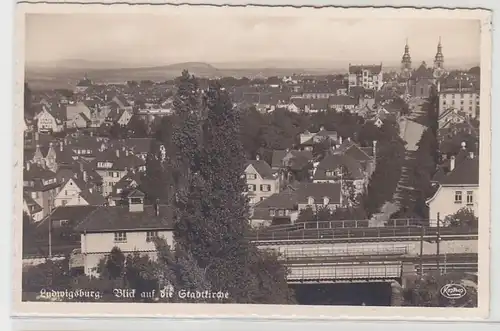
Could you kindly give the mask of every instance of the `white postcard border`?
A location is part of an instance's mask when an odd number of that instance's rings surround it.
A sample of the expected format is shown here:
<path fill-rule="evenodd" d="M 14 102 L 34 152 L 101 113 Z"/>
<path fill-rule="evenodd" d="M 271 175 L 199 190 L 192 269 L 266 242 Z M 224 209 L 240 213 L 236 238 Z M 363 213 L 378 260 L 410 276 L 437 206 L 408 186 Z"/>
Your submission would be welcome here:
<path fill-rule="evenodd" d="M 12 275 L 12 301 L 13 314 L 17 316 L 36 315 L 62 316 L 141 317 L 182 317 L 211 318 L 238 317 L 294 319 L 409 319 L 413 320 L 426 319 L 468 319 L 488 317 L 490 296 L 490 224 L 485 219 L 490 220 L 491 192 L 491 81 L 492 44 L 491 12 L 483 10 L 465 9 L 449 10 L 445 9 L 343 8 L 326 7 L 321 9 L 312 8 L 274 7 L 265 6 L 225 7 L 196 5 L 168 6 L 147 6 L 76 4 L 55 5 L 47 4 L 19 4 L 16 11 L 15 28 L 15 72 L 14 135 L 13 239 L 14 243 Z M 208 13 L 225 16 L 229 10 L 232 15 L 271 15 L 275 16 L 296 15 L 309 15 L 328 16 L 332 18 L 359 18 L 368 14 L 372 17 L 388 18 L 411 18 L 476 19 L 481 20 L 481 91 L 480 102 L 482 111 L 480 115 L 480 206 L 478 215 L 480 220 L 478 245 L 479 257 L 478 308 L 368 307 L 310 306 L 288 305 L 205 304 L 90 303 L 63 303 L 21 302 L 22 230 L 22 158 L 23 149 L 22 121 L 24 74 L 24 65 L 25 13 L 128 13 L 132 14 L 145 13 L 159 13 L 165 11 L 174 12 L 180 15 L 188 13 L 191 17 Z"/>

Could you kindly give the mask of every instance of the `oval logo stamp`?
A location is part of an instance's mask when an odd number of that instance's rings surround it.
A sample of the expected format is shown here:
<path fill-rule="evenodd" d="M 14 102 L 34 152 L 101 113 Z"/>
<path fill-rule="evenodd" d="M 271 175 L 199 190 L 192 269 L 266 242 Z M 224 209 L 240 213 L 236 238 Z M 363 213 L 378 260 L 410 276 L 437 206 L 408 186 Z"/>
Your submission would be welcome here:
<path fill-rule="evenodd" d="M 464 297 L 466 294 L 466 289 L 463 285 L 457 284 L 455 284 L 451 283 L 453 284 L 448 284 L 443 286 L 440 291 L 441 295 L 448 299 L 458 299 Z"/>

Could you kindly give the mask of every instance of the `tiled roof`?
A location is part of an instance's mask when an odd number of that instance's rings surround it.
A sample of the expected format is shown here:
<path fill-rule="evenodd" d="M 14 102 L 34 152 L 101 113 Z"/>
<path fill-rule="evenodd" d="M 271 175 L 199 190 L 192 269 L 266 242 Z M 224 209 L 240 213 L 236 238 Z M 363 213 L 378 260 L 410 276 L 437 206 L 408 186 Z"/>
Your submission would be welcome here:
<path fill-rule="evenodd" d="M 97 206 L 85 205 L 81 205 L 79 206 L 70 206 L 56 207 L 49 217 L 53 220 L 60 220 L 77 221 L 81 221 L 98 208 Z"/>
<path fill-rule="evenodd" d="M 262 160 L 252 160 L 248 162 L 248 165 L 252 165 L 259 174 L 263 179 L 274 179 L 272 170 L 268 163 L 266 161 Z"/>
<path fill-rule="evenodd" d="M 114 147 L 101 152 L 95 158 L 92 163 L 95 165 L 99 162 L 112 162 L 113 164 L 111 169 L 120 170 L 130 169 L 137 168 L 141 166 L 145 165 L 145 161 L 137 156 L 129 152 L 123 148 L 118 148 Z"/>
<path fill-rule="evenodd" d="M 328 101 L 329 105 L 347 105 L 345 106 L 352 105 L 357 105 L 358 102 L 357 99 L 353 98 L 349 96 L 343 95 L 339 95 L 337 96 L 331 96 Z"/>
<path fill-rule="evenodd" d="M 143 211 L 131 212 L 128 206 L 103 206 L 98 208 L 76 227 L 76 230 L 80 232 L 101 232 L 116 231 L 139 230 L 148 230 L 173 229 L 171 210 L 167 205 L 159 205 L 159 216 L 156 215 L 155 206 L 145 205 Z"/>
<path fill-rule="evenodd" d="M 151 148 L 151 144 L 154 139 L 152 138 L 127 138 L 129 139 L 125 139 L 120 143 L 124 146 L 130 150 L 134 152 L 134 154 L 140 154 L 149 153 L 149 152 Z"/>
<path fill-rule="evenodd" d="M 478 156 L 473 158 L 467 158 L 460 162 L 456 165 L 454 170 L 450 172 L 445 176 L 441 179 L 440 184 L 444 186 L 465 185 L 479 185 L 479 160 Z"/>
<path fill-rule="evenodd" d="M 90 191 L 89 189 L 86 189 L 80 192 L 80 196 L 90 205 L 95 206 L 101 206 L 105 204 L 107 202 L 105 198 L 98 192 L 94 190 Z"/>
<path fill-rule="evenodd" d="M 300 183 L 295 190 L 295 192 L 297 195 L 297 202 L 301 204 L 308 204 L 308 198 L 311 197 L 317 202 L 322 203 L 322 199 L 325 197 L 329 197 L 330 203 L 340 204 L 341 200 L 341 187 L 339 183 Z"/>
<path fill-rule="evenodd" d="M 316 170 L 314 174 L 314 180 L 327 180 L 332 178 L 326 175 L 326 171 L 333 171 L 343 166 L 349 171 L 353 179 L 362 179 L 363 177 L 362 167 L 360 163 L 351 157 L 347 155 L 331 154 L 327 154 L 323 160 L 319 163 Z"/>
<path fill-rule="evenodd" d="M 278 168 L 282 166 L 283 165 L 282 163 L 283 159 L 286 155 L 287 154 L 287 150 L 273 150 L 271 166 L 274 168 Z"/>

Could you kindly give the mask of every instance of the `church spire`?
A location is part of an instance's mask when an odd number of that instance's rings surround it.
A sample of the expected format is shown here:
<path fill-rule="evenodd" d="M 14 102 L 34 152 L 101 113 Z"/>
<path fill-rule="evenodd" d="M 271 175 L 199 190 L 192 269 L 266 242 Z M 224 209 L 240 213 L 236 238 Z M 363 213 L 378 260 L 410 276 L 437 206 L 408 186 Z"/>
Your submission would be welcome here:
<path fill-rule="evenodd" d="M 401 62 L 401 70 L 403 75 L 408 77 L 411 70 L 411 66 L 412 62 L 411 63 L 411 58 L 409 50 L 408 39 L 406 38 L 405 44 L 405 48 L 403 56 Z"/>
<path fill-rule="evenodd" d="M 437 52 L 435 56 L 434 63 L 434 68 L 437 69 L 443 69 L 444 65 L 444 57 L 442 51 L 441 37 L 439 37 L 439 39 L 437 47 Z"/>

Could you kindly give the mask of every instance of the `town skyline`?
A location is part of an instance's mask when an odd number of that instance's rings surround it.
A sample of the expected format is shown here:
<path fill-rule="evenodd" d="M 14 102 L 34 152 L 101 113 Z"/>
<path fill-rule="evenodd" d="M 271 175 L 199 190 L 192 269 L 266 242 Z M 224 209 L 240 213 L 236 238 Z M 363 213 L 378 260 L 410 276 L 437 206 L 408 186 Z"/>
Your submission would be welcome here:
<path fill-rule="evenodd" d="M 344 67 L 349 64 L 374 64 L 383 63 L 391 67 L 400 63 L 407 40 L 414 67 L 418 67 L 422 61 L 431 65 L 441 38 L 445 62 L 453 66 L 478 64 L 480 55 L 480 31 L 479 20 L 419 19 L 396 20 L 370 19 L 365 20 L 345 19 L 277 17 L 239 17 L 220 20 L 218 16 L 197 17 L 195 22 L 166 14 L 151 16 L 121 14 L 112 16 L 105 14 L 31 14 L 26 17 L 26 31 L 25 58 L 27 67 L 50 65 L 75 66 L 84 64 L 97 67 L 149 67 L 191 62 L 203 62 L 218 68 L 296 67 L 311 68 L 323 68 Z M 200 31 L 213 37 L 207 38 L 198 36 Z M 349 34 L 344 33 L 348 27 Z"/>

